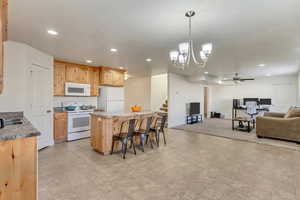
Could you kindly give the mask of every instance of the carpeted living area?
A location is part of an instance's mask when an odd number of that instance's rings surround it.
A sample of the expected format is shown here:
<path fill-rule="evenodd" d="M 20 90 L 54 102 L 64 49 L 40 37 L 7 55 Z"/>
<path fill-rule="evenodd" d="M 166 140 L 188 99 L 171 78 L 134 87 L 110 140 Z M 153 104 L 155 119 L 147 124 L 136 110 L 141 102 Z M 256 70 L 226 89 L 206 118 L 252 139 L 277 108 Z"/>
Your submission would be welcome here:
<path fill-rule="evenodd" d="M 274 146 L 287 148 L 295 150 L 300 151 L 300 145 L 297 144 L 293 142 L 286 141 L 273 139 L 263 138 L 257 138 L 256 136 L 256 132 L 255 128 L 252 132 L 233 131 L 232 128 L 231 124 L 231 120 L 225 119 L 206 119 L 202 122 L 204 123 L 199 123 L 191 125 L 183 125 L 175 127 L 174 129 L 183 130 L 200 134 L 205 134 L 232 139 L 245 141 L 249 142 L 253 142 L 261 144 L 273 145 Z"/>

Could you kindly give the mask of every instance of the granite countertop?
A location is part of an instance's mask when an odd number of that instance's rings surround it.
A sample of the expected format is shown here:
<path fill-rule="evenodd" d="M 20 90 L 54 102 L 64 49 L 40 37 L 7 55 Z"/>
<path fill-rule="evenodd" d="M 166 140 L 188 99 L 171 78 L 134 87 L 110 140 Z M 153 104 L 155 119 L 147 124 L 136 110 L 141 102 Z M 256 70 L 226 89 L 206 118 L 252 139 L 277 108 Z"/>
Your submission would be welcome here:
<path fill-rule="evenodd" d="M 90 115 L 92 115 L 99 116 L 105 118 L 111 118 L 124 117 L 128 117 L 144 115 L 151 114 L 155 114 L 158 112 L 152 111 L 144 111 L 142 112 L 132 112 L 116 113 L 100 112 L 95 112 Z"/>
<path fill-rule="evenodd" d="M 17 119 L 21 119 L 23 120 L 23 124 L 11 125 L 5 126 L 4 128 L 0 129 L 0 141 L 11 140 L 19 139 L 28 137 L 39 136 L 40 134 L 40 132 L 36 129 L 33 126 L 24 116 L 23 118 L 23 113 L 21 112 L 9 112 L 5 113 L 0 113 L 0 118 L 2 118 L 6 120 Z"/>
<path fill-rule="evenodd" d="M 54 107 L 54 113 L 60 113 L 67 112 L 67 110 L 63 107 Z"/>

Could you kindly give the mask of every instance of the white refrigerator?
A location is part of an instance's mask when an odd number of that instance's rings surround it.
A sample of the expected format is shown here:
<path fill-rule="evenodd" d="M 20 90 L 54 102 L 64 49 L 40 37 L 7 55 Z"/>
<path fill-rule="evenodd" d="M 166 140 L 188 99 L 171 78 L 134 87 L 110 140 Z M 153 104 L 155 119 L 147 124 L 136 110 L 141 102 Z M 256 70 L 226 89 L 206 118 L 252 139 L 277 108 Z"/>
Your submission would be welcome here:
<path fill-rule="evenodd" d="M 104 86 L 99 88 L 100 95 L 98 98 L 98 109 L 104 110 L 105 112 L 114 113 L 124 112 L 124 88 L 118 87 L 108 87 Z"/>

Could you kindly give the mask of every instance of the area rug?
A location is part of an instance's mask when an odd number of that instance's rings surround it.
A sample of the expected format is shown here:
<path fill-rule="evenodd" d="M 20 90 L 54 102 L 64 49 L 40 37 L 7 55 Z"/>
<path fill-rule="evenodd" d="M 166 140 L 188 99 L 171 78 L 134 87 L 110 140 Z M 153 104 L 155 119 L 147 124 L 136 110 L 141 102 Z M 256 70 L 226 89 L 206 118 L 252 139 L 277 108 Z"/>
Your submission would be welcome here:
<path fill-rule="evenodd" d="M 300 151 L 300 145 L 297 144 L 293 142 L 286 141 L 273 139 L 261 138 L 257 138 L 256 135 L 256 131 L 255 129 L 250 132 L 233 131 L 231 125 L 231 120 L 221 119 L 207 119 L 200 123 L 199 123 L 191 125 L 183 125 L 175 127 L 174 129 L 182 130 L 200 134 L 204 134 L 216 136 L 226 138 L 245 141 L 249 142 L 253 142 L 261 144 L 272 145 L 278 147 L 288 148 L 294 150 Z"/>

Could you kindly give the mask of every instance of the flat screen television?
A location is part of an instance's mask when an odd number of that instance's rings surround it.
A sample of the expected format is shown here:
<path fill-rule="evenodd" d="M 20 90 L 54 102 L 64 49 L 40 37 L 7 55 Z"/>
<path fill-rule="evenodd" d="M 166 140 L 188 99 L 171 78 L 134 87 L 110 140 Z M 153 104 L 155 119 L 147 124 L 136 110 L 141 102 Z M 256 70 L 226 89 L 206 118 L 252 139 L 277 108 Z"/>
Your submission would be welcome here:
<path fill-rule="evenodd" d="M 195 115 L 200 114 L 200 103 L 198 102 L 192 102 L 194 103 L 190 103 L 190 110 L 189 108 L 190 112 L 190 115 Z"/>
<path fill-rule="evenodd" d="M 245 98 L 244 97 L 243 102 L 245 106 L 247 102 L 257 102 L 257 105 L 259 105 L 259 98 Z"/>
<path fill-rule="evenodd" d="M 260 101 L 260 105 L 272 105 L 272 99 L 268 98 L 261 98 Z"/>

